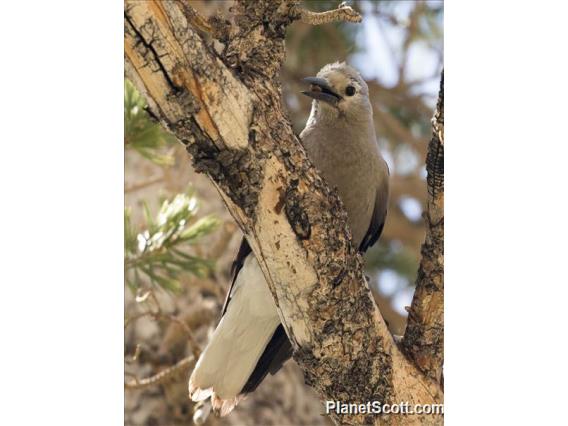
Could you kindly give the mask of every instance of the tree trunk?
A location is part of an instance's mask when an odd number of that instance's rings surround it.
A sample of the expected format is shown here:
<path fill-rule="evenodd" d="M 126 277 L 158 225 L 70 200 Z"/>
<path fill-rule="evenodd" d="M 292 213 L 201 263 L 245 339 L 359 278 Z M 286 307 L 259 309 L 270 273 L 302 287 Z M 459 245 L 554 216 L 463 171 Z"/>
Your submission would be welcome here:
<path fill-rule="evenodd" d="M 429 327 L 427 321 L 442 326 L 441 307 L 431 315 L 418 314 L 415 319 L 403 345 L 410 359 L 397 346 L 376 306 L 364 276 L 361 257 L 352 245 L 345 212 L 339 198 L 322 181 L 293 132 L 282 106 L 279 72 L 284 60 L 284 39 L 286 27 L 296 20 L 317 24 L 338 20 L 359 21 L 359 15 L 347 6 L 321 15 L 305 11 L 289 0 L 236 1 L 230 21 L 218 16 L 207 20 L 197 14 L 186 1 L 126 1 L 125 14 L 125 67 L 127 75 L 146 98 L 150 112 L 184 144 L 191 155 L 195 169 L 208 174 L 235 219 L 245 234 L 260 264 L 276 303 L 280 317 L 294 348 L 294 358 L 304 371 L 307 383 L 317 391 L 322 399 L 350 403 L 380 402 L 384 404 L 440 404 L 444 399 L 438 378 L 441 367 L 441 342 L 430 363 L 426 361 L 430 336 L 420 331 Z M 442 424 L 442 416 L 416 415 L 331 414 L 334 423 L 342 424 Z M 438 266 L 430 268 L 423 262 L 418 284 L 441 272 Z M 431 238 L 424 247 L 423 255 L 441 248 L 441 239 Z M 206 35 L 215 38 L 224 45 L 220 53 L 203 40 Z M 427 310 L 416 298 L 412 304 L 420 312 Z M 433 214 L 429 227 L 440 224 L 439 217 Z"/>

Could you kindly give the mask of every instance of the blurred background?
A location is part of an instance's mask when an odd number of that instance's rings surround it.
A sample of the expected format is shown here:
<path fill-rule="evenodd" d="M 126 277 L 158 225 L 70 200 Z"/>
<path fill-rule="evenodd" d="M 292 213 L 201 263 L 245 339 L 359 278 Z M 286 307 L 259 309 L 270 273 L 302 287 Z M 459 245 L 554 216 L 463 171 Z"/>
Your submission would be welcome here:
<path fill-rule="evenodd" d="M 193 172 L 186 150 L 147 117 L 144 101 L 129 82 L 125 80 L 125 264 L 125 425 L 193 425 L 196 406 L 187 399 L 187 382 L 193 357 L 206 345 L 207 336 L 216 325 L 229 283 L 229 268 L 242 236 L 208 178 Z M 304 89 L 302 78 L 316 74 L 321 67 L 330 62 L 346 61 L 359 69 L 369 86 L 379 144 L 391 172 L 391 195 L 388 216 L 381 239 L 365 256 L 366 268 L 377 303 L 393 334 L 403 334 L 406 322 L 405 307 L 410 305 L 425 231 L 422 216 L 426 200 L 426 175 L 424 163 L 443 60 L 443 3 L 439 1 L 367 1 L 349 3 L 363 14 L 362 24 L 332 24 L 315 27 L 299 23 L 290 26 L 287 35 L 287 58 L 282 74 L 284 98 L 294 130 L 299 134 L 303 128 L 311 106 L 310 100 L 299 92 Z M 307 425 L 330 424 L 316 395 L 303 382 L 302 373 L 292 360 L 275 376 L 271 376 L 230 415 L 222 420 L 210 414 L 204 422 L 210 425 Z M 192 6 L 208 17 L 220 9 L 226 15 L 233 1 L 191 1 Z M 339 1 L 304 1 L 303 5 L 314 12 L 337 8 Z"/>

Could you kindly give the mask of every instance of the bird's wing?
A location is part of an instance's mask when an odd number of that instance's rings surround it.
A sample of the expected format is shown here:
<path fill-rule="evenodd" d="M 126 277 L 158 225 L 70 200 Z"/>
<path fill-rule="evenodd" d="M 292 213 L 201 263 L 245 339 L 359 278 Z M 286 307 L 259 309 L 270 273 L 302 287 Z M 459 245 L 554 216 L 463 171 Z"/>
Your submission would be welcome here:
<path fill-rule="evenodd" d="M 359 251 L 363 253 L 377 242 L 382 232 L 386 218 L 388 198 L 389 194 L 388 179 L 390 174 L 387 165 L 385 176 L 376 192 L 375 198 L 375 202 L 370 224 L 368 229 L 359 247 Z"/>
<path fill-rule="evenodd" d="M 231 298 L 232 291 L 235 284 L 236 278 L 239 272 L 243 266 L 244 262 L 248 255 L 252 253 L 252 250 L 249 245 L 245 237 L 243 237 L 241 243 L 239 250 L 236 257 L 233 262 L 231 268 L 231 284 L 226 296 L 223 307 L 221 313 L 221 317 L 225 314 L 229 302 Z"/>
<path fill-rule="evenodd" d="M 255 368 L 241 391 L 242 394 L 253 392 L 264 379 L 268 373 L 273 375 L 277 373 L 286 361 L 292 356 L 293 352 L 292 346 L 286 334 L 282 324 L 279 324 L 271 339 L 267 345 Z"/>

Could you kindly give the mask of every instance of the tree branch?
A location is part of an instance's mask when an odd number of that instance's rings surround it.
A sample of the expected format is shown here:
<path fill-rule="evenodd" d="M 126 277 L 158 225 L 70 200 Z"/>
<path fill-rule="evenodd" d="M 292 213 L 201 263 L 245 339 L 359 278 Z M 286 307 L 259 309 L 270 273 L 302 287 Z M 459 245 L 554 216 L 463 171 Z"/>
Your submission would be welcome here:
<path fill-rule="evenodd" d="M 196 10 L 190 5 L 189 0 L 182 0 L 180 3 L 186 17 L 191 25 L 200 30 L 205 32 L 212 33 L 212 28 L 208 20 L 204 17 Z"/>
<path fill-rule="evenodd" d="M 428 187 L 428 205 L 425 217 L 427 228 L 426 239 L 422 248 L 422 257 L 418 273 L 415 292 L 408 318 L 407 326 L 402 346 L 404 350 L 415 362 L 422 371 L 437 382 L 441 382 L 443 363 L 444 326 L 443 317 L 444 291 L 444 253 L 443 249 L 444 225 L 444 142 L 443 138 L 444 114 L 444 82 L 442 73 L 439 96 L 436 111 L 432 121 L 433 135 L 428 147 L 428 151 L 426 163 L 428 175 L 427 179 Z"/>
<path fill-rule="evenodd" d="M 338 9 L 322 12 L 313 12 L 302 8 L 298 6 L 295 6 L 293 11 L 298 14 L 299 20 L 303 23 L 313 25 L 320 25 L 335 22 L 345 21 L 346 22 L 359 23 L 363 20 L 360 14 L 349 6 L 342 2 L 338 8 Z"/>
<path fill-rule="evenodd" d="M 129 381 L 124 384 L 126 390 L 137 390 L 144 389 L 151 386 L 168 383 L 185 374 L 192 368 L 195 363 L 195 357 L 192 355 L 181 360 L 174 365 L 152 376 L 142 379 L 133 378 L 135 379 Z"/>
<path fill-rule="evenodd" d="M 309 160 L 293 131 L 282 106 L 279 72 L 284 60 L 285 29 L 297 16 L 296 3 L 285 0 L 238 0 L 233 8 L 235 25 L 221 57 L 212 51 L 195 31 L 177 2 L 126 0 L 125 39 L 126 73 L 146 99 L 150 108 L 164 126 L 186 145 L 196 170 L 208 174 L 235 219 L 245 234 L 263 271 L 278 308 L 278 313 L 295 350 L 294 357 L 305 373 L 307 382 L 317 391 L 322 399 L 361 403 L 374 400 L 386 403 L 408 402 L 412 404 L 441 403 L 443 395 L 439 385 L 421 373 L 398 349 L 375 303 L 363 274 L 362 259 L 352 244 L 345 211 L 335 192 L 331 192 Z M 337 424 L 441 424 L 442 417 L 428 415 L 396 416 L 360 414 L 330 415 Z"/>
<path fill-rule="evenodd" d="M 213 37 L 222 41 L 226 39 L 230 30 L 230 23 L 222 18 L 219 13 L 207 19 L 204 17 L 195 9 L 190 4 L 190 0 L 181 0 L 180 3 L 181 8 L 189 23 L 195 28 L 201 31 L 209 34 Z"/>

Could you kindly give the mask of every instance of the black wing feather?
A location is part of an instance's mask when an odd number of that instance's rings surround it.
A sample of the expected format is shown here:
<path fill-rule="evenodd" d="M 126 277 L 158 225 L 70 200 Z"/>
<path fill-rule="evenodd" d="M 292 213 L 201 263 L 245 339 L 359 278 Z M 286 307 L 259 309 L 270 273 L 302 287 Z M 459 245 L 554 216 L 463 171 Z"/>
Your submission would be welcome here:
<path fill-rule="evenodd" d="M 264 379 L 269 372 L 273 375 L 277 373 L 283 365 L 292 355 L 292 347 L 281 323 L 276 329 L 271 339 L 267 345 L 255 367 L 241 391 L 242 394 L 253 392 Z M 231 268 L 231 285 L 228 291 L 222 310 L 221 316 L 225 314 L 231 298 L 230 296 L 238 274 L 242 268 L 246 258 L 253 252 L 245 237 L 243 237 L 239 250 Z"/>
<path fill-rule="evenodd" d="M 359 252 L 364 253 L 377 242 L 383 230 L 387 213 L 387 208 L 389 196 L 389 185 L 388 180 L 390 176 L 390 171 L 386 162 L 383 159 L 383 164 L 386 169 L 386 174 L 375 194 L 375 200 L 374 207 L 371 219 L 371 222 L 366 234 L 362 240 L 359 247 Z"/>
<path fill-rule="evenodd" d="M 246 383 L 241 390 L 241 394 L 253 392 L 264 379 L 269 372 L 273 375 L 277 373 L 283 365 L 292 355 L 292 347 L 281 323 L 277 328 Z"/>
<path fill-rule="evenodd" d="M 226 296 L 223 307 L 221 313 L 221 317 L 225 314 L 228 304 L 230 300 L 230 296 L 238 274 L 243 266 L 244 262 L 248 255 L 252 253 L 252 250 L 249 245 L 245 237 L 243 237 L 239 250 L 236 257 L 233 262 L 231 268 L 231 284 Z"/>
<path fill-rule="evenodd" d="M 380 201 L 377 193 L 376 201 L 372 215 L 371 222 L 366 234 L 363 239 L 359 247 L 359 252 L 364 253 L 372 246 L 377 242 L 383 230 L 386 216 L 386 211 L 378 210 L 384 208 L 383 203 Z"/>
<path fill-rule="evenodd" d="M 246 394 L 254 391 L 269 373 L 273 375 L 277 373 L 286 361 L 291 357 L 293 352 L 291 344 L 281 323 L 275 331 L 271 339 L 262 354 L 254 369 L 241 391 L 241 394 Z M 376 243 L 382 232 L 386 215 L 386 211 L 381 211 L 384 205 L 379 198 L 378 192 L 369 228 L 359 247 L 360 252 L 364 252 Z M 230 300 L 230 295 L 237 276 L 243 265 L 246 258 L 252 251 L 246 239 L 243 237 L 238 253 L 232 265 L 231 272 L 232 280 L 222 311 L 222 316 L 226 312 L 228 304 Z"/>

